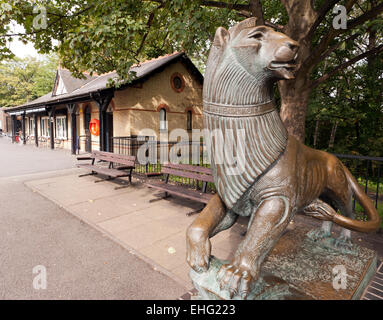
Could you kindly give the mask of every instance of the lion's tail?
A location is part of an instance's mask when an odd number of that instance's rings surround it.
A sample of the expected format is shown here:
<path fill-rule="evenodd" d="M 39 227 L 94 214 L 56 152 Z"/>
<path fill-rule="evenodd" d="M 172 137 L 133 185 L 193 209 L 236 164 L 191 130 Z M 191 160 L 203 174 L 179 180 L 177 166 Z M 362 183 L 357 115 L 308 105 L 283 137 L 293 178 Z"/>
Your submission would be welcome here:
<path fill-rule="evenodd" d="M 380 224 L 380 217 L 371 200 L 362 189 L 356 180 L 345 166 L 343 166 L 347 179 L 350 185 L 354 195 L 358 201 L 364 209 L 369 219 L 368 221 L 361 221 L 348 218 L 342 215 L 337 214 L 332 216 L 332 221 L 337 224 L 349 229 L 362 232 L 371 232 L 375 231 L 379 228 Z"/>

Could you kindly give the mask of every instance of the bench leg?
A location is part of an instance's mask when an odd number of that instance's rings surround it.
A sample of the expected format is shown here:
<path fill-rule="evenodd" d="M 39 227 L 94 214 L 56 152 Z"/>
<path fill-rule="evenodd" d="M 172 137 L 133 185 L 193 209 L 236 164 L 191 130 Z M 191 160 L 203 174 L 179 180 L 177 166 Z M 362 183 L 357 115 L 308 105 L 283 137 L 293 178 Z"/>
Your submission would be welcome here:
<path fill-rule="evenodd" d="M 84 174 L 78 176 L 78 177 L 82 177 L 87 176 L 94 175 L 97 173 L 93 172 L 92 173 Z"/>
<path fill-rule="evenodd" d="M 165 192 L 164 196 L 160 197 L 156 198 L 158 199 L 153 199 L 149 200 L 149 203 L 155 202 L 171 197 L 171 195 L 167 192 Z"/>
<path fill-rule="evenodd" d="M 114 177 L 109 177 L 109 178 L 97 180 L 98 181 L 93 181 L 96 183 L 107 181 L 109 181 L 115 179 Z"/>
<path fill-rule="evenodd" d="M 130 186 L 130 184 L 127 184 L 122 186 L 116 187 L 115 186 L 114 190 L 117 190 L 126 188 Z"/>

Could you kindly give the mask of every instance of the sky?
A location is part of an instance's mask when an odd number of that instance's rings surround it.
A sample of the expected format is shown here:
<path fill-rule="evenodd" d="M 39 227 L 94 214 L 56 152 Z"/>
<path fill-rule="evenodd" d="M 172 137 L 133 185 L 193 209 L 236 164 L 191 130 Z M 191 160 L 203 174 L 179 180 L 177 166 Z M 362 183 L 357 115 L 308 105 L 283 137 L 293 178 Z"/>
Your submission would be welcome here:
<path fill-rule="evenodd" d="M 18 37 L 14 37 L 12 42 L 9 43 L 9 47 L 15 55 L 21 58 L 23 58 L 27 56 L 40 57 L 40 56 L 31 43 L 29 43 L 26 45 L 22 43 L 22 42 L 18 40 Z M 22 33 L 25 31 L 23 27 L 19 25 L 15 24 L 11 24 L 11 32 L 14 33 Z"/>

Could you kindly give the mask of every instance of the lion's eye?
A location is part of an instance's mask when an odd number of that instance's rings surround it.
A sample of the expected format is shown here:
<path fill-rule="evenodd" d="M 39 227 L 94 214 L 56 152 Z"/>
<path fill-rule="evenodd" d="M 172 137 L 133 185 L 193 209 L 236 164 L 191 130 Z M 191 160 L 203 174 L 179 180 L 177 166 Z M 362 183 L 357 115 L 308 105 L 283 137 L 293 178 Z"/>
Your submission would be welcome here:
<path fill-rule="evenodd" d="M 255 39 L 261 39 L 263 36 L 264 35 L 260 32 L 255 32 L 257 33 L 250 34 L 249 37 Z"/>

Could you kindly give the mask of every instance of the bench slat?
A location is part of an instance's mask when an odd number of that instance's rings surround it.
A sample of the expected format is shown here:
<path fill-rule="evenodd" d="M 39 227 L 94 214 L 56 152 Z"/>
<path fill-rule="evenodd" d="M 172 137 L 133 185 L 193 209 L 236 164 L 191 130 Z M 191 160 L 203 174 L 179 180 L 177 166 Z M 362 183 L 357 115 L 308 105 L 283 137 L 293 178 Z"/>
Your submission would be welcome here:
<path fill-rule="evenodd" d="M 77 166 L 80 168 L 88 169 L 108 176 L 119 177 L 123 177 L 131 174 L 121 170 L 105 168 L 89 164 L 78 164 Z"/>
<path fill-rule="evenodd" d="M 163 182 L 161 183 L 162 182 L 158 183 L 151 183 L 145 184 L 149 187 L 154 188 L 158 190 L 165 191 L 169 193 L 174 194 L 178 196 L 190 199 L 199 202 L 207 204 L 213 195 L 213 194 L 202 193 L 196 190 L 193 190 L 184 188 L 180 188 L 180 186 L 176 185 L 167 184 Z"/>
<path fill-rule="evenodd" d="M 136 157 L 134 156 L 126 155 L 122 155 L 109 152 L 105 152 L 95 151 L 92 154 L 94 158 L 99 159 L 104 161 L 113 162 L 115 163 L 122 164 L 130 166 L 135 166 L 136 162 Z"/>
<path fill-rule="evenodd" d="M 80 161 L 83 160 L 91 160 L 94 158 L 90 155 L 86 155 L 88 156 L 78 156 L 76 159 Z"/>
<path fill-rule="evenodd" d="M 214 180 L 213 176 L 209 175 L 194 173 L 195 172 L 176 170 L 165 167 L 163 168 L 162 169 L 162 173 L 188 178 L 193 179 L 200 180 L 198 181 L 214 182 Z"/>
<path fill-rule="evenodd" d="M 195 172 L 200 173 L 209 174 L 207 175 L 212 175 L 212 169 L 207 167 L 193 165 L 185 164 L 176 164 L 168 163 L 163 165 L 163 167 L 165 167 L 173 169 L 177 169 Z"/>

